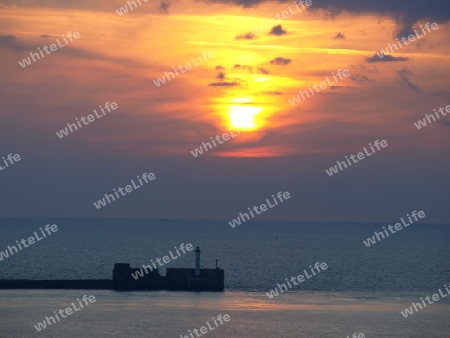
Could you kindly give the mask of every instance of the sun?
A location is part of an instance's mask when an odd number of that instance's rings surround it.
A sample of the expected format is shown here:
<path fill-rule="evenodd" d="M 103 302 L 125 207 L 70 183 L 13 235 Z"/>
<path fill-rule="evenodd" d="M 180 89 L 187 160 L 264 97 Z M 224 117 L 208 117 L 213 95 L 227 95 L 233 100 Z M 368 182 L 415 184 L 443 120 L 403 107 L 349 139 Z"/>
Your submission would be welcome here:
<path fill-rule="evenodd" d="M 262 109 L 257 107 L 245 105 L 230 105 L 228 113 L 229 119 L 229 123 L 232 128 L 242 130 L 256 130 L 259 126 L 257 116 L 261 111 Z"/>

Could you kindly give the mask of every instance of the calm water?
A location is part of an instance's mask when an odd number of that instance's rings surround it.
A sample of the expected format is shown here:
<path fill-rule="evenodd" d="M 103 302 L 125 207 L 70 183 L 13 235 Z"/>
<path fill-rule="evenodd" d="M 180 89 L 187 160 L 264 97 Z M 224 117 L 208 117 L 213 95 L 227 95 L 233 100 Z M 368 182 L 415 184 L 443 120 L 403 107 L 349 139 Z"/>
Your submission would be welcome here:
<path fill-rule="evenodd" d="M 204 325 L 213 316 L 228 313 L 232 320 L 206 335 L 210 337 L 346 337 L 360 331 L 368 337 L 450 337 L 450 297 L 433 304 L 406 319 L 399 312 L 422 296 L 430 295 L 450 282 L 450 226 L 414 224 L 368 248 L 361 242 L 387 224 L 330 224 L 248 222 L 233 229 L 224 221 L 180 221 L 176 223 L 121 219 L 112 220 L 34 219 L 0 219 L 0 250 L 4 250 L 18 239 L 27 238 L 47 223 L 58 225 L 59 231 L 1 262 L 0 278 L 110 278 L 114 262 L 129 262 L 135 267 L 165 254 L 182 243 L 191 243 L 202 248 L 202 267 L 213 267 L 216 254 L 219 259 L 219 266 L 226 271 L 226 293 L 146 292 L 119 293 L 110 291 L 42 290 L 0 290 L 0 337 L 54 336 L 59 337 L 178 337 Z M 97 302 L 39 333 L 32 326 L 57 310 L 65 307 L 85 294 L 95 294 Z M 330 268 L 275 299 L 269 300 L 265 292 L 290 277 L 297 275 L 317 261 L 327 263 Z M 169 267 L 193 267 L 193 255 L 190 253 L 170 263 Z"/>

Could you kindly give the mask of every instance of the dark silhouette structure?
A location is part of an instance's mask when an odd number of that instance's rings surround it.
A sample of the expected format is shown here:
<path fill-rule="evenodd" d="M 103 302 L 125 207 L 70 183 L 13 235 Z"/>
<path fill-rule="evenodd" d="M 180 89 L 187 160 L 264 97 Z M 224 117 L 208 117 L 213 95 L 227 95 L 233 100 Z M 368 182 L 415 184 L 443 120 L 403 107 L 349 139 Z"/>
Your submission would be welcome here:
<path fill-rule="evenodd" d="M 196 256 L 195 263 L 195 268 L 167 268 L 165 276 L 160 275 L 158 269 L 131 268 L 129 263 L 116 263 L 114 267 L 112 279 L 83 280 L 29 280 L 25 279 L 13 280 L 0 280 L 0 289 L 106 289 L 122 291 L 133 290 L 161 290 L 224 291 L 224 270 L 217 267 L 217 262 L 215 269 L 200 269 L 200 250 L 198 246 L 195 251 Z"/>

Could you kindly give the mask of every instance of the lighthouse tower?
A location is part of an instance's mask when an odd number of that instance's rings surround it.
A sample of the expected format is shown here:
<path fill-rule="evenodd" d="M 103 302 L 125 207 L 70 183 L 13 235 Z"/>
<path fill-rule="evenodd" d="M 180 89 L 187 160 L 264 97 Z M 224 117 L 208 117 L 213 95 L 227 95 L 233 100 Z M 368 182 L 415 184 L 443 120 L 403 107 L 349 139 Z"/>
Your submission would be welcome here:
<path fill-rule="evenodd" d="M 197 245 L 195 252 L 195 276 L 200 276 L 200 253 L 201 251 Z"/>

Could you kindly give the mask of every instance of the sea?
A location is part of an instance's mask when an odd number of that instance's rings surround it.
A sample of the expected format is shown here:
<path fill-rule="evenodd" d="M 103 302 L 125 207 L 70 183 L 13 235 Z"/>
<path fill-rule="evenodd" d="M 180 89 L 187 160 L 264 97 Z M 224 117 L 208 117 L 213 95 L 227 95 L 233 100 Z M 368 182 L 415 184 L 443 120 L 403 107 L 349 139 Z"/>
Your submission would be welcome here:
<path fill-rule="evenodd" d="M 225 271 L 225 292 L 119 292 L 104 290 L 0 290 L 0 337 L 178 337 L 182 338 L 209 337 L 450 337 L 450 297 L 441 299 L 405 318 L 401 313 L 414 302 L 450 287 L 450 225 L 415 223 L 368 247 L 362 242 L 390 223 L 343 223 L 267 222 L 249 221 L 233 228 L 224 220 L 180 220 L 173 221 L 138 219 L 0 218 L 0 251 L 4 251 L 18 240 L 29 238 L 47 224 L 56 224 L 59 231 L 0 261 L 0 279 L 111 279 L 114 263 L 130 263 L 134 268 L 166 255 L 184 243 L 201 247 L 201 268 L 214 268 L 216 264 Z M 95 302 L 38 332 L 34 326 L 56 311 L 70 306 L 85 295 L 95 295 Z M 267 292 L 286 280 L 310 270 L 316 262 L 327 264 L 328 268 L 276 297 L 269 298 Z M 194 267 L 194 255 L 191 251 L 159 269 L 164 275 L 166 267 Z M 228 314 L 230 321 L 214 326 L 214 318 Z M 214 329 L 201 334 L 200 328 L 208 325 Z"/>

